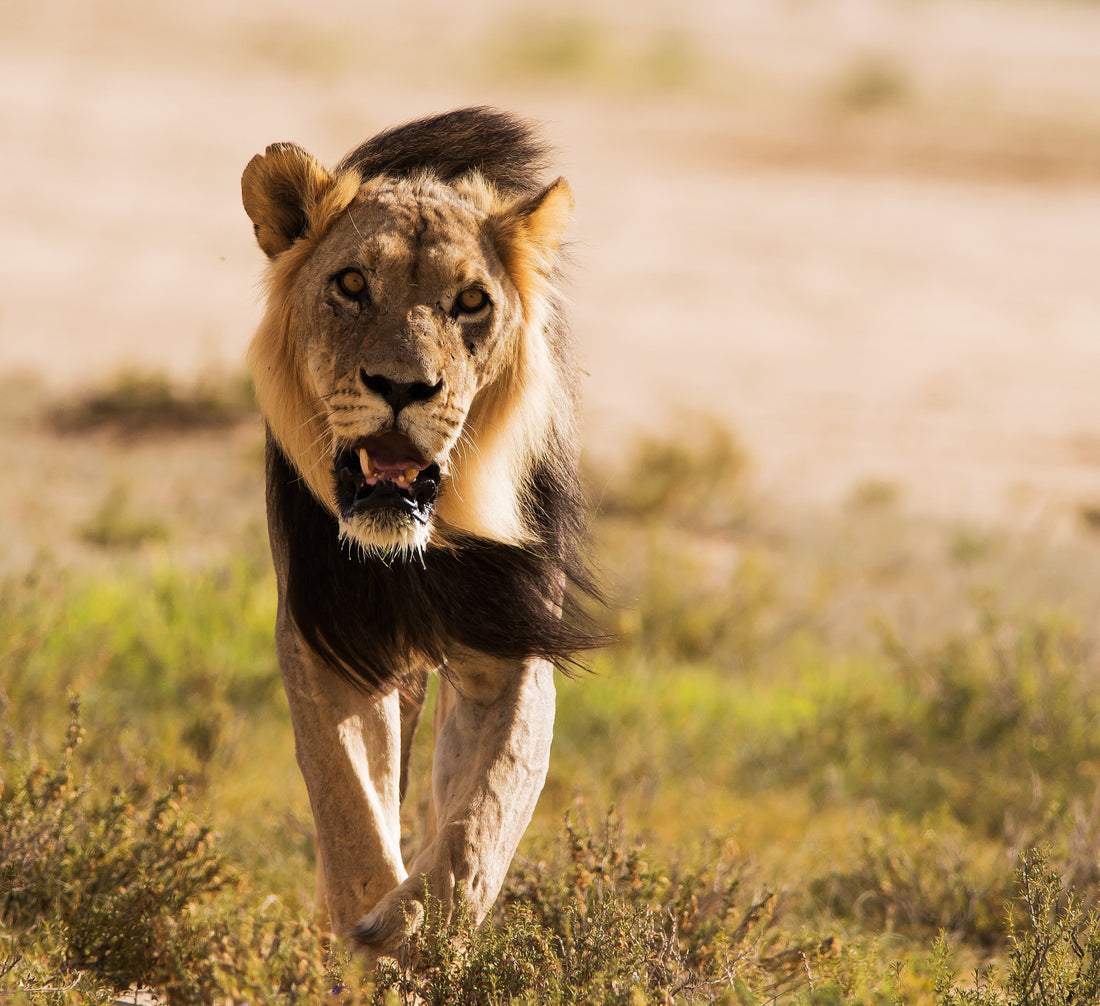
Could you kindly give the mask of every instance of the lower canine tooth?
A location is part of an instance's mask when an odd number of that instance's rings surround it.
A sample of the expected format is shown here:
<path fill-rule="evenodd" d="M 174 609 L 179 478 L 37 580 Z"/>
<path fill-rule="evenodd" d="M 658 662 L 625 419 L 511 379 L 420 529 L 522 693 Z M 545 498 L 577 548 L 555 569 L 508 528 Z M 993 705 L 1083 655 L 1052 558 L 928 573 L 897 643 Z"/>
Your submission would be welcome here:
<path fill-rule="evenodd" d="M 403 472 L 406 480 L 411 484 L 416 479 L 419 474 L 419 469 L 415 467 L 410 467 Z"/>

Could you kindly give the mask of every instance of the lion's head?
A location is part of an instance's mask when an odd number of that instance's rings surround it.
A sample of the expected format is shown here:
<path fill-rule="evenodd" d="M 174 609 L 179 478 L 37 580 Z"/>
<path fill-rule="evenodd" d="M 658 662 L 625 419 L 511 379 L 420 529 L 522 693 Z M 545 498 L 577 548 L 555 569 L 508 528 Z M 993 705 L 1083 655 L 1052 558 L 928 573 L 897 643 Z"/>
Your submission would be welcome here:
<path fill-rule="evenodd" d="M 267 313 L 248 353 L 259 404 L 278 445 L 319 502 L 337 518 L 341 536 L 374 555 L 406 554 L 472 537 L 515 546 L 535 540 L 528 486 L 532 465 L 572 424 L 572 402 L 552 346 L 555 259 L 574 201 L 564 179 L 534 190 L 498 184 L 475 169 L 449 178 L 430 168 L 370 174 L 368 159 L 350 157 L 332 172 L 294 144 L 277 144 L 249 162 L 242 180 L 244 204 L 262 249 L 270 258 Z"/>

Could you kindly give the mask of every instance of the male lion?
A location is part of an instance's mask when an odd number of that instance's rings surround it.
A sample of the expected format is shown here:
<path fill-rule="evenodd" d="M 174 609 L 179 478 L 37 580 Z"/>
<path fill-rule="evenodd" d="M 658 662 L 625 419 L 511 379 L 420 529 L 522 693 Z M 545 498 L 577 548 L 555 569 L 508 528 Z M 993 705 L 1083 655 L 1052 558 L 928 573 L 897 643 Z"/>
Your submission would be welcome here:
<path fill-rule="evenodd" d="M 249 162 L 242 178 L 243 202 L 269 264 L 266 313 L 250 347 L 249 363 L 267 430 L 267 501 L 270 538 L 279 594 L 276 646 L 317 831 L 319 904 L 338 934 L 351 934 L 370 955 L 393 952 L 422 920 L 427 893 L 448 913 L 464 897 L 479 920 L 494 901 L 545 780 L 554 714 L 553 665 L 597 641 L 570 597 L 571 587 L 594 593 L 583 558 L 584 514 L 577 475 L 576 382 L 570 344 L 555 286 L 560 243 L 574 204 L 566 181 L 537 182 L 546 154 L 527 126 L 500 111 L 466 109 L 404 125 L 367 140 L 330 172 L 295 144 L 275 144 Z M 424 845 L 407 870 L 401 858 L 399 814 L 412 740 L 431 671 L 441 671 L 435 716 L 432 816 Z"/>

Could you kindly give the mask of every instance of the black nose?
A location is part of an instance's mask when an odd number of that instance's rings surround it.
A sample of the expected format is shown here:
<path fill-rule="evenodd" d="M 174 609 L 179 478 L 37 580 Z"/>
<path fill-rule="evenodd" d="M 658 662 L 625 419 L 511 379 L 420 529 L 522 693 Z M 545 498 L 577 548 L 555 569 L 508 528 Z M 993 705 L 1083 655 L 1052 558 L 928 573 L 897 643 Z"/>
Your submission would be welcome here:
<path fill-rule="evenodd" d="M 370 375 L 361 369 L 360 376 L 365 387 L 380 396 L 391 408 L 395 416 L 408 405 L 420 401 L 425 401 L 436 395 L 442 388 L 442 380 L 432 385 L 422 382 L 405 383 L 391 380 L 381 375 Z"/>

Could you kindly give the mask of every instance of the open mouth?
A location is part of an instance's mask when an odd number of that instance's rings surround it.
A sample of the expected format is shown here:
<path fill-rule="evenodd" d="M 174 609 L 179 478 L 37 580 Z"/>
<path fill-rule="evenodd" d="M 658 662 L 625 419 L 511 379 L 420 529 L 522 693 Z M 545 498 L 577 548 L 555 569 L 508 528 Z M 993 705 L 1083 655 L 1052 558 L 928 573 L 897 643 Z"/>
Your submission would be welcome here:
<path fill-rule="evenodd" d="M 389 511 L 393 514 L 406 516 L 422 524 L 426 524 L 438 494 L 440 475 L 439 464 L 428 462 L 405 435 L 395 430 L 363 438 L 343 450 L 335 459 L 337 499 L 341 514 L 346 519 L 374 510 Z"/>

